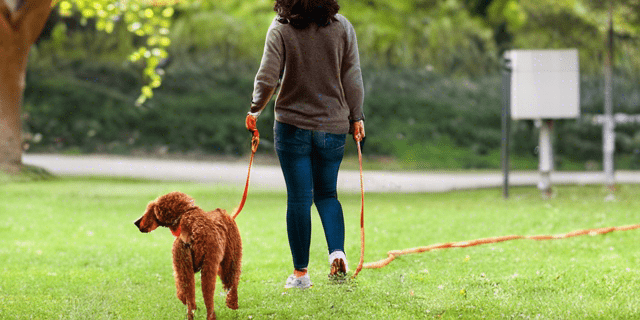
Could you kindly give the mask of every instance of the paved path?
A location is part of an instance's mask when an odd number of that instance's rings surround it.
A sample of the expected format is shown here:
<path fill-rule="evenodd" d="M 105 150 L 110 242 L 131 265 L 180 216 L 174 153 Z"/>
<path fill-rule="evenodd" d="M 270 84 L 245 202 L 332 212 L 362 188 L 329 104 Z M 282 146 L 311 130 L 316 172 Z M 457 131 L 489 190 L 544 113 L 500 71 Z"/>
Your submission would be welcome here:
<path fill-rule="evenodd" d="M 160 180 L 245 185 L 248 163 L 240 163 L 146 159 L 105 155 L 73 156 L 41 154 L 24 154 L 23 163 L 43 167 L 55 175 L 72 176 L 80 176 L 87 175 L 141 178 Z M 366 192 L 396 192 L 401 193 L 424 192 L 442 192 L 461 189 L 471 189 L 502 186 L 503 181 L 502 172 L 470 173 L 414 172 L 364 171 L 364 183 Z M 285 184 L 279 167 L 257 165 L 252 168 L 251 188 L 285 190 Z M 551 176 L 552 184 L 603 184 L 605 180 L 604 174 L 600 172 L 554 172 Z M 341 170 L 338 178 L 339 190 L 359 193 L 360 184 L 358 171 Z M 537 185 L 539 175 L 535 172 L 510 172 L 510 186 Z M 617 183 L 640 183 L 640 172 L 632 171 L 617 171 L 616 176 Z"/>

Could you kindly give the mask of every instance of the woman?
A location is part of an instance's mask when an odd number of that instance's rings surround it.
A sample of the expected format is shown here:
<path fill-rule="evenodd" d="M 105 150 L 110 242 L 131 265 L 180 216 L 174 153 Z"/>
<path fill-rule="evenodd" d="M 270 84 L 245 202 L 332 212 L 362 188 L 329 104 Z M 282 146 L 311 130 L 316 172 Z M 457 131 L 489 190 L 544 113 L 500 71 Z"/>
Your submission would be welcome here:
<path fill-rule="evenodd" d="M 246 120 L 247 130 L 256 131 L 256 120 L 279 86 L 280 90 L 275 105 L 274 144 L 287 187 L 287 232 L 293 260 L 294 272 L 286 281 L 285 288 L 307 288 L 312 286 L 307 270 L 311 235 L 311 204 L 315 204 L 322 222 L 329 251 L 330 275 L 344 275 L 348 270 L 346 256 L 344 252 L 344 222 L 342 208 L 336 192 L 338 170 L 343 157 L 346 133 L 351 132 L 358 143 L 364 138 L 363 87 L 356 36 L 353 26 L 344 16 L 338 14 L 339 6 L 335 0 L 276 0 L 274 9 L 278 14 L 268 29 L 263 57 L 255 79 L 252 104 Z"/>

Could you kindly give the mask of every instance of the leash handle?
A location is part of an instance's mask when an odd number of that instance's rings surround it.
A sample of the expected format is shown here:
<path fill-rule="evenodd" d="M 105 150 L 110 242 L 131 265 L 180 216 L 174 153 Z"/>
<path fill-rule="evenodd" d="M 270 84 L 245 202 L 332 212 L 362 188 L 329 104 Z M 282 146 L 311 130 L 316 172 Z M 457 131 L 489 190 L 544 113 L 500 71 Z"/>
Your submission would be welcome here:
<path fill-rule="evenodd" d="M 258 146 L 260 142 L 260 136 L 258 131 L 256 128 L 256 130 L 251 133 L 253 133 L 251 141 L 251 146 L 252 154 L 255 154 L 257 150 Z"/>
<path fill-rule="evenodd" d="M 248 194 L 248 190 L 250 179 L 251 170 L 254 157 L 258 147 L 260 141 L 259 134 L 258 129 L 252 131 L 253 135 L 251 141 L 251 153 L 245 187 L 241 201 L 237 209 L 235 209 L 232 218 L 235 219 L 239 214 L 243 208 Z"/>
<path fill-rule="evenodd" d="M 363 178 L 362 159 L 362 155 L 361 142 L 356 140 L 357 149 L 358 153 L 359 167 L 360 177 L 361 199 L 361 203 L 360 222 L 361 228 L 360 232 L 361 244 L 360 260 L 356 270 L 352 278 L 356 279 L 356 277 L 362 269 L 364 263 L 365 241 L 364 216 L 364 185 Z"/>

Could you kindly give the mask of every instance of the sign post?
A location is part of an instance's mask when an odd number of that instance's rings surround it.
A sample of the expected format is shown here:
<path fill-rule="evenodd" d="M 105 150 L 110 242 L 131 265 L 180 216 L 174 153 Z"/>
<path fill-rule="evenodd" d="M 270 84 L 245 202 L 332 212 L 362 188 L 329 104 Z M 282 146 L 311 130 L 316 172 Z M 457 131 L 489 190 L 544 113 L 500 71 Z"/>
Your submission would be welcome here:
<path fill-rule="evenodd" d="M 501 147 L 502 149 L 501 158 L 503 174 L 503 196 L 506 200 L 509 196 L 509 149 L 510 127 L 511 120 L 510 101 L 511 66 L 511 62 L 508 58 L 503 59 L 502 74 L 503 105 L 502 111 L 501 138 Z"/>
<path fill-rule="evenodd" d="M 540 122 L 540 127 L 538 151 L 539 155 L 539 166 L 540 180 L 537 188 L 547 196 L 551 196 L 552 192 L 550 175 L 554 168 L 553 157 L 552 137 L 553 127 L 553 120 L 544 120 Z"/>
<path fill-rule="evenodd" d="M 540 182 L 538 186 L 539 190 L 548 196 L 552 195 L 550 174 L 553 170 L 552 131 L 553 119 L 561 119 L 578 118 L 580 114 L 579 63 L 578 52 L 575 48 L 565 50 L 513 50 L 505 52 L 504 57 L 511 62 L 510 101 L 511 117 L 515 120 L 527 119 L 540 122 L 539 157 Z"/>

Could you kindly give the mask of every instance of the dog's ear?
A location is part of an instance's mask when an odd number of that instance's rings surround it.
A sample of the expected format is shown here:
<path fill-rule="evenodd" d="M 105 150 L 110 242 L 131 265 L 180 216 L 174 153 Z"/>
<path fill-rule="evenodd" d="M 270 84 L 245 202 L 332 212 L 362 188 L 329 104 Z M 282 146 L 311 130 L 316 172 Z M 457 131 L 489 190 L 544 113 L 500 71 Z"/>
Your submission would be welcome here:
<path fill-rule="evenodd" d="M 159 217 L 162 216 L 162 213 L 160 209 L 158 204 L 157 203 L 156 201 L 153 201 L 148 204 L 146 214 L 149 213 L 147 214 L 153 215 L 153 217 L 157 220 L 159 220 Z"/>
<path fill-rule="evenodd" d="M 194 200 L 189 196 L 180 192 L 172 192 L 158 198 L 155 202 L 157 205 L 155 209 L 155 215 L 161 226 L 169 226 L 174 224 L 180 217 L 183 213 L 195 207 Z"/>
<path fill-rule="evenodd" d="M 147 206 L 147 208 L 143 216 L 133 223 L 139 228 L 140 231 L 145 233 L 150 232 L 156 229 L 159 225 L 158 220 L 155 213 L 157 206 L 156 202 L 150 202 Z"/>

